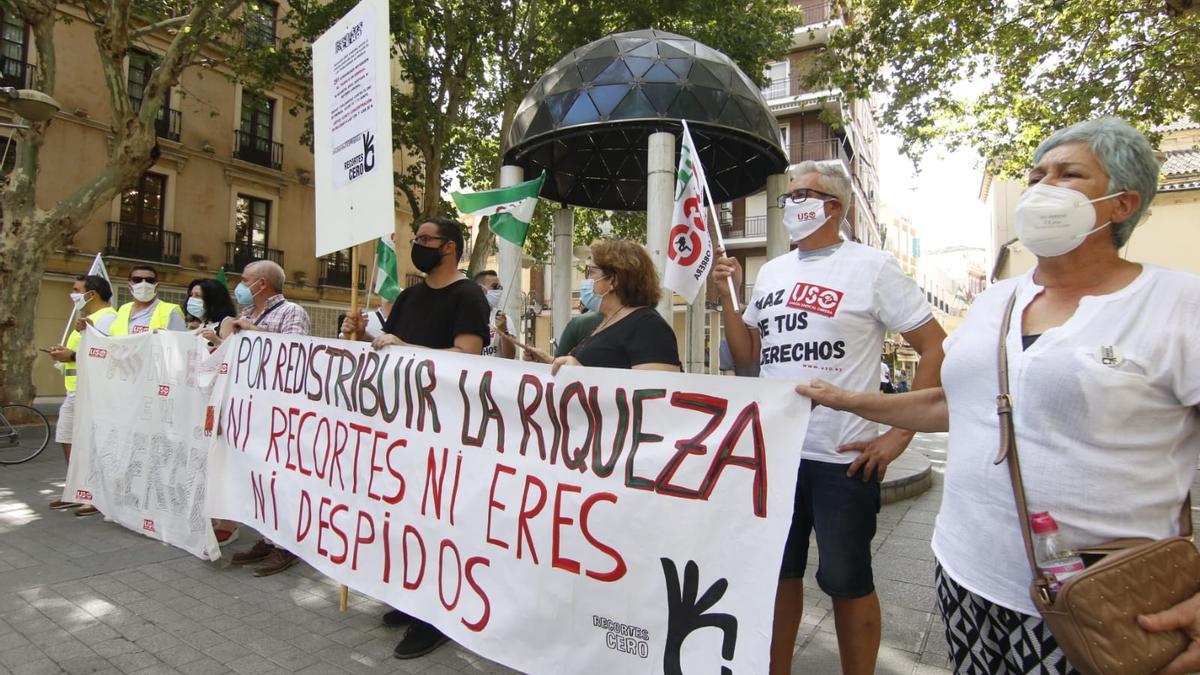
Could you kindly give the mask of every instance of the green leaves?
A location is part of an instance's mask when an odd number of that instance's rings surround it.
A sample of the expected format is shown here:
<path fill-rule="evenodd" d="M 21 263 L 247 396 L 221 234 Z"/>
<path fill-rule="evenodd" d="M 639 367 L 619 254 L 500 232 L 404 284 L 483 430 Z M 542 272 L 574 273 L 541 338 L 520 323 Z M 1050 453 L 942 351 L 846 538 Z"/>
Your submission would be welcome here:
<path fill-rule="evenodd" d="M 1161 4 L 1130 0 L 838 0 L 854 19 L 832 39 L 829 50 L 823 53 L 811 81 L 826 77 L 851 96 L 866 97 L 872 92 L 883 93 L 882 127 L 903 137 L 905 154 L 918 158 L 935 139 L 953 147 L 965 145 L 974 148 L 1007 175 L 1023 172 L 1037 143 L 1055 129 L 1103 114 L 1119 115 L 1145 130 L 1185 115 L 1200 116 L 1200 13 L 1172 18 Z"/>

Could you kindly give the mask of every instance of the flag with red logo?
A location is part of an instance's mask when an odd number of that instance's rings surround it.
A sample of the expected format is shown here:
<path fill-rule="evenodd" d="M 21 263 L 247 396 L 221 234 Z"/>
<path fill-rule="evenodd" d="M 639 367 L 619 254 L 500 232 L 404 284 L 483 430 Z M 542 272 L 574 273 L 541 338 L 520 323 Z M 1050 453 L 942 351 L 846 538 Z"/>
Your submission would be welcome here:
<path fill-rule="evenodd" d="M 702 171 L 690 132 L 685 121 L 681 143 L 679 163 L 677 173 L 673 215 L 669 232 L 666 260 L 663 279 L 663 287 L 675 291 L 690 304 L 703 286 L 712 265 L 714 252 L 705 220 Z"/>

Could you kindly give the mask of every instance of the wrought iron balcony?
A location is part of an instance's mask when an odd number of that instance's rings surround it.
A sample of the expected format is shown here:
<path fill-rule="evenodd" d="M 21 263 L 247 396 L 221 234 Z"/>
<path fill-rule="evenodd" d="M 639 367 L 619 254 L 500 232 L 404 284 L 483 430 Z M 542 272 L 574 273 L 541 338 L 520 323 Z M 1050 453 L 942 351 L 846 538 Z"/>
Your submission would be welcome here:
<path fill-rule="evenodd" d="M 283 267 L 284 262 L 284 255 L 283 251 L 262 246 L 249 244 L 245 242 L 226 242 L 226 248 L 225 265 L 228 270 L 240 273 L 248 263 L 258 260 L 269 260 Z"/>
<path fill-rule="evenodd" d="M 765 237 L 767 232 L 767 219 L 764 215 L 749 217 L 735 217 L 721 223 L 722 235 L 726 238 L 742 238 Z"/>
<path fill-rule="evenodd" d="M 180 233 L 165 230 L 157 226 L 109 221 L 107 225 L 105 255 L 178 265 L 180 258 L 181 237 Z"/>
<path fill-rule="evenodd" d="M 0 86 L 12 87 L 21 89 L 30 87 L 30 77 L 34 65 L 6 56 L 0 56 Z"/>
<path fill-rule="evenodd" d="M 332 286 L 346 288 L 351 288 L 352 274 L 351 257 L 348 253 L 341 252 L 320 257 L 320 271 L 319 284 L 325 286 Z M 358 280 L 357 285 L 359 290 L 364 290 L 366 286 L 366 264 L 358 264 Z"/>
<path fill-rule="evenodd" d="M 802 0 L 799 8 L 803 15 L 803 25 L 809 25 L 823 22 L 829 20 L 832 16 L 831 3 L 826 0 Z"/>
<path fill-rule="evenodd" d="M 283 144 L 254 136 L 247 132 L 239 130 L 234 132 L 234 156 L 238 159 L 280 171 L 282 164 Z"/>

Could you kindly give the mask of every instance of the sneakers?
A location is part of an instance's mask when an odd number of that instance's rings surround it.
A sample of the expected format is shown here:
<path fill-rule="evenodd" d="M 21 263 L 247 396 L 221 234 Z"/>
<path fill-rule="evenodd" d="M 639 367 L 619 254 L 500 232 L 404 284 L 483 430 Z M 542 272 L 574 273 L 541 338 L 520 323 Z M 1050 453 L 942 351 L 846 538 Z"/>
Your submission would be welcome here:
<path fill-rule="evenodd" d="M 230 529 L 224 528 L 218 528 L 214 530 L 214 533 L 219 546 L 226 546 L 231 544 L 238 539 L 240 528 L 236 527 Z"/>
<path fill-rule="evenodd" d="M 91 505 L 83 505 L 75 511 L 75 516 L 88 516 L 95 515 L 100 513 L 98 509 Z"/>
<path fill-rule="evenodd" d="M 264 560 L 276 548 L 266 540 L 260 538 L 251 549 L 234 554 L 231 558 L 230 562 L 234 565 L 243 565 L 257 563 Z"/>
<path fill-rule="evenodd" d="M 398 627 L 406 625 L 413 621 L 413 617 L 397 609 L 393 609 L 383 615 L 382 622 L 384 626 L 391 627 Z"/>
<path fill-rule="evenodd" d="M 79 503 L 69 502 L 58 499 L 49 503 L 48 506 L 51 510 L 61 510 L 75 508 L 83 505 Z"/>
<path fill-rule="evenodd" d="M 427 622 L 414 619 L 404 637 L 396 647 L 394 651 L 395 659 L 411 659 L 423 656 L 433 651 L 449 640 L 442 632 Z"/>
<path fill-rule="evenodd" d="M 275 547 L 263 560 L 261 564 L 254 570 L 254 577 L 262 577 L 274 575 L 287 569 L 296 564 L 300 561 L 297 556 L 279 547 Z"/>

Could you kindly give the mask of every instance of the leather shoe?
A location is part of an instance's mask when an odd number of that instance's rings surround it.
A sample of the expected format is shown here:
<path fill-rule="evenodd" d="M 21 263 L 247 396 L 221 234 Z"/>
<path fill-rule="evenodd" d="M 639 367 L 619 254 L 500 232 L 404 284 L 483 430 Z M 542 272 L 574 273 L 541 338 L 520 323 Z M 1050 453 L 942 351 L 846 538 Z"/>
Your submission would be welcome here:
<path fill-rule="evenodd" d="M 266 540 L 260 538 L 249 550 L 237 553 L 232 556 L 230 562 L 234 565 L 243 565 L 257 563 L 265 559 L 276 548 Z"/>
<path fill-rule="evenodd" d="M 394 650 L 394 656 L 398 659 L 411 659 L 426 655 L 448 641 L 448 637 L 432 625 L 426 622 L 414 619 L 404 637 Z"/>
<path fill-rule="evenodd" d="M 292 567 L 300 561 L 297 556 L 277 546 L 262 562 L 254 571 L 254 577 L 260 577 L 271 576 Z"/>

